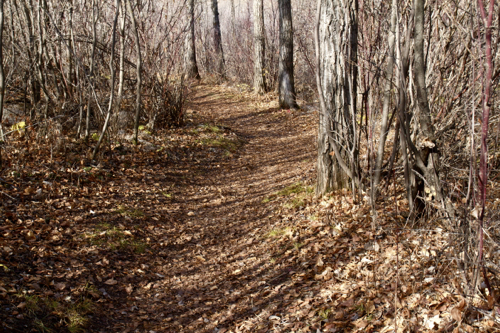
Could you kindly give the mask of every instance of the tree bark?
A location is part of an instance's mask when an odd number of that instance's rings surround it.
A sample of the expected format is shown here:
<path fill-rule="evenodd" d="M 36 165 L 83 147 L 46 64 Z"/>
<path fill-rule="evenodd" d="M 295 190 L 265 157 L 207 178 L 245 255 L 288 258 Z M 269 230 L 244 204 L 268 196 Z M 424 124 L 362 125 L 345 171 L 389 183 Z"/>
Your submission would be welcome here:
<path fill-rule="evenodd" d="M 430 114 L 425 78 L 426 67 L 424 53 L 424 28 L 425 0 L 415 0 L 414 7 L 415 16 L 414 31 L 414 79 L 417 97 L 418 113 L 418 120 L 421 132 L 416 145 L 418 150 L 416 162 L 414 170 L 426 178 L 427 183 L 431 186 L 426 190 L 425 180 L 417 175 L 415 184 L 416 188 L 412 190 L 415 192 L 414 199 L 416 203 L 415 209 L 417 213 L 421 212 L 425 205 L 426 192 L 431 195 L 441 190 L 439 182 L 437 166 L 438 157 L 436 150 L 435 133 Z"/>
<path fill-rule="evenodd" d="M 211 5 L 213 16 L 214 42 L 215 51 L 216 55 L 216 67 L 217 73 L 221 79 L 225 79 L 225 65 L 223 49 L 222 44 L 221 32 L 219 16 L 218 5 L 218 0 L 212 0 L 212 7 Z"/>
<path fill-rule="evenodd" d="M 139 33 L 135 16 L 133 12 L 130 0 L 126 0 L 127 7 L 132 23 L 132 30 L 133 30 L 136 47 L 136 75 L 137 79 L 136 88 L 136 102 L 135 109 L 134 132 L 134 141 L 137 145 L 138 139 L 138 135 L 139 121 L 141 106 L 141 96 L 142 74 L 142 57 L 141 53 Z"/>
<path fill-rule="evenodd" d="M 86 114 L 85 137 L 85 141 L 88 142 L 90 135 L 90 124 L 91 102 L 91 98 L 93 91 L 93 87 L 95 80 L 94 75 L 95 59 L 97 39 L 97 22 L 98 12 L 97 14 L 98 8 L 96 2 L 96 0 L 92 0 L 92 42 L 90 62 L 89 76 L 88 89 L 88 98 Z"/>
<path fill-rule="evenodd" d="M 279 103 L 279 107 L 285 109 L 298 109 L 299 107 L 296 102 L 296 96 L 294 84 L 294 71 L 293 34 L 291 0 L 278 0 L 279 10 L 279 58 L 278 81 Z"/>
<path fill-rule="evenodd" d="M 254 0 L 254 90 L 259 94 L 264 94 L 266 91 L 266 84 L 264 67 L 265 65 L 265 35 L 264 12 L 264 4 L 263 0 Z"/>
<path fill-rule="evenodd" d="M 116 112 L 120 112 L 122 102 L 123 94 L 123 90 L 125 70 L 124 66 L 126 37 L 125 33 L 126 13 L 126 3 L 125 5 L 126 0 L 123 0 L 120 7 L 120 14 L 119 31 L 120 39 L 119 62 L 118 85 L 118 90 L 116 100 Z"/>
<path fill-rule="evenodd" d="M 186 78 L 191 79 L 193 78 L 199 80 L 200 76 L 197 64 L 196 56 L 195 35 L 195 17 L 194 8 L 195 10 L 194 0 L 188 0 L 189 27 L 189 31 L 187 35 L 186 42 L 186 53 L 184 61 L 185 70 L 185 74 Z"/>
<path fill-rule="evenodd" d="M 5 91 L 5 75 L 3 63 L 3 40 L 4 18 L 4 0 L 0 0 L 0 142 L 4 140 L 4 136 L 2 124 L 3 116 L 4 99 Z M 0 150 L 0 168 L 2 167 L 1 162 L 1 147 Z"/>
<path fill-rule="evenodd" d="M 321 108 L 318 135 L 318 158 L 316 191 L 317 195 L 322 195 L 332 190 L 348 187 L 350 178 L 355 186 L 360 186 L 357 168 L 357 157 L 356 124 L 355 119 L 356 109 L 357 73 L 357 0 L 340 1 L 336 0 L 318 0 L 318 18 L 315 37 L 316 41 L 316 48 L 317 66 L 316 77 Z"/>
<path fill-rule="evenodd" d="M 398 15 L 398 4 L 397 0 L 392 0 L 391 21 L 391 25 L 388 38 L 388 57 L 387 62 L 383 102 L 380 136 L 376 159 L 374 174 L 373 187 L 372 189 L 373 193 L 372 198 L 375 200 L 377 196 L 377 192 L 381 177 L 386 139 L 388 132 L 388 128 L 389 110 L 391 98 L 391 90 L 393 86 L 392 80 L 394 68 L 394 60 L 395 56 L 394 53 Z"/>
<path fill-rule="evenodd" d="M 121 0 L 116 0 L 115 4 L 116 8 L 115 16 L 112 27 L 112 35 L 111 50 L 110 61 L 109 63 L 111 76 L 110 79 L 110 87 L 111 89 L 110 94 L 110 98 L 109 102 L 106 116 L 102 131 L 98 141 L 93 151 L 92 158 L 93 161 L 96 157 L 105 135 L 107 130 L 113 109 L 113 105 L 115 92 L 115 75 L 114 60 L 115 56 L 116 34 L 116 30 L 119 14 Z"/>

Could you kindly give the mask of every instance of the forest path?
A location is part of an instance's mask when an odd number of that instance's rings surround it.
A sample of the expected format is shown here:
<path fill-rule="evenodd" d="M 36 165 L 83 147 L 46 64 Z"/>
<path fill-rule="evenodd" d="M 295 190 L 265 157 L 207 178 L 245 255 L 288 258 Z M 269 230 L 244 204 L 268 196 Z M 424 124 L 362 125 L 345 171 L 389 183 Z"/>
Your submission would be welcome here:
<path fill-rule="evenodd" d="M 4 157 L 10 164 L 1 174 L 0 193 L 5 198 L 0 204 L 0 332 L 35 332 L 43 326 L 45 331 L 64 332 L 80 328 L 94 332 L 252 332 L 283 324 L 268 320 L 287 307 L 282 301 L 302 290 L 293 285 L 307 268 L 301 266 L 298 238 L 294 237 L 283 210 L 287 200 L 298 200 L 294 211 L 306 229 L 312 230 L 303 214 L 305 193 L 310 193 L 315 154 L 314 144 L 316 124 L 314 111 L 298 111 L 292 113 L 276 108 L 275 96 L 258 97 L 253 94 L 222 86 L 197 85 L 191 89 L 186 114 L 186 125 L 180 128 L 159 130 L 154 136 L 146 128 L 141 129 L 138 147 L 128 140 L 110 140 L 97 161 L 91 163 L 82 158 L 89 150 L 85 142 L 62 136 L 55 127 L 51 138 L 29 146 L 22 135 L 12 137 L 11 146 Z"/>
<path fill-rule="evenodd" d="M 160 292 L 163 297 L 156 312 L 155 321 L 150 319 L 145 328 L 155 331 L 196 332 L 212 332 L 225 329 L 255 330 L 260 322 L 267 323 L 271 306 L 278 307 L 286 292 L 273 290 L 274 286 L 282 285 L 289 277 L 290 268 L 275 267 L 266 237 L 280 217 L 274 205 L 263 203 L 264 199 L 286 187 L 310 178 L 315 154 L 314 145 L 313 112 L 299 112 L 293 114 L 271 107 L 274 103 L 257 102 L 254 95 L 242 93 L 227 88 L 199 85 L 194 88 L 188 112 L 192 112 L 196 128 L 216 132 L 218 138 L 199 141 L 220 144 L 220 149 L 225 149 L 222 160 L 206 156 L 204 161 L 194 155 L 185 167 L 188 171 L 189 184 L 175 190 L 175 201 L 180 203 L 180 207 L 169 232 L 176 240 L 163 251 L 162 264 L 169 266 L 164 272 L 168 292 Z M 142 299 L 158 299 L 158 289 L 153 289 Z M 209 152 L 217 153 L 218 148 L 209 148 Z M 239 143 L 238 147 L 231 146 L 231 142 Z"/>

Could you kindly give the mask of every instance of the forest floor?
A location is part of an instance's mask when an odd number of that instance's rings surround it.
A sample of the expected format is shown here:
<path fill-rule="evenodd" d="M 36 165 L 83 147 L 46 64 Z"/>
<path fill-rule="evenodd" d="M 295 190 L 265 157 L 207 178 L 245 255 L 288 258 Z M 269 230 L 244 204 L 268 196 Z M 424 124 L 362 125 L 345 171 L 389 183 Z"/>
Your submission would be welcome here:
<path fill-rule="evenodd" d="M 375 332 L 412 331 L 473 332 L 498 327 L 486 298 L 466 299 L 461 296 L 463 284 L 446 249 L 449 237 L 437 224 L 429 223 L 423 231 L 409 225 L 401 212 L 405 209 L 403 189 L 378 203 L 376 227 L 372 228 L 372 209 L 367 200 L 357 203 L 348 191 L 340 191 L 319 199 L 314 196 L 317 114 L 314 110 L 281 111 L 271 97 L 258 98 L 242 89 L 201 84 L 192 88 L 187 113 L 187 124 L 183 128 L 162 131 L 153 136 L 143 129 L 139 147 L 128 144 L 110 144 L 98 165 L 87 164 L 82 156 L 90 149 L 82 142 L 64 138 L 65 133 L 54 125 L 45 137 L 30 131 L 17 134 L 9 143 L 3 158 L 6 165 L 0 179 L 0 331 L 11 332 L 344 332 L 352 331 Z"/>

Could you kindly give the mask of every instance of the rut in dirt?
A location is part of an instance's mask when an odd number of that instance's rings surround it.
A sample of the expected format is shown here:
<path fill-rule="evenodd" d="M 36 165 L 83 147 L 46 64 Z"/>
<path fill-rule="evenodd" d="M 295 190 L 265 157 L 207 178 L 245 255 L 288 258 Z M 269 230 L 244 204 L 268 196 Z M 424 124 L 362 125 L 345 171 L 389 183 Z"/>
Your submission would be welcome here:
<path fill-rule="evenodd" d="M 287 279 L 290 267 L 277 270 L 271 266 L 272 256 L 267 250 L 263 240 L 276 222 L 280 219 L 272 205 L 263 204 L 264 199 L 284 187 L 311 178 L 314 155 L 314 137 L 309 125 L 313 113 L 301 112 L 294 114 L 275 108 L 270 108 L 268 103 L 256 103 L 241 94 L 220 87 L 196 86 L 188 112 L 192 112 L 196 125 L 211 124 L 222 130 L 236 134 L 241 146 L 226 159 L 200 163 L 194 158 L 193 164 L 184 166 L 188 171 L 188 184 L 176 191 L 176 201 L 181 204 L 170 230 L 172 237 L 180 236 L 160 253 L 161 262 L 155 263 L 168 265 L 165 288 L 161 301 L 154 305 L 158 312 L 143 328 L 158 331 L 210 331 L 234 328 L 278 305 L 286 290 L 270 296 L 269 289 Z M 154 300 L 157 289 L 151 291 L 149 296 Z"/>

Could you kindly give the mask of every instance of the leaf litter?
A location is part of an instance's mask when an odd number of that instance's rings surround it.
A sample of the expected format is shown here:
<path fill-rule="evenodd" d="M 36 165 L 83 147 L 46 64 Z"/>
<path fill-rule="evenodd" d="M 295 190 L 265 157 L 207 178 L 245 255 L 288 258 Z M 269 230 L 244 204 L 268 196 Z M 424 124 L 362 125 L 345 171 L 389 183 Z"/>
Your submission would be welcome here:
<path fill-rule="evenodd" d="M 97 165 L 88 163 L 84 157 L 88 148 L 81 142 L 68 139 L 56 152 L 50 143 L 30 144 L 29 133 L 10 142 L 4 158 L 10 162 L 0 181 L 2 204 L 0 208 L 0 324 L 2 330 L 12 332 L 246 332 L 415 332 L 428 331 L 459 332 L 492 331 L 498 327 L 496 308 L 486 297 L 464 298 L 455 263 L 447 259 L 448 233 L 430 221 L 425 231 L 409 228 L 402 213 L 407 205 L 401 188 L 393 202 L 377 204 L 378 228 L 372 228 L 372 209 L 367 200 L 356 202 L 349 191 L 339 191 L 318 199 L 313 194 L 317 113 L 309 111 L 282 112 L 274 102 L 223 86 L 200 85 L 193 88 L 186 127 L 160 131 L 155 137 L 144 133 L 142 140 L 150 142 L 147 150 L 126 143 L 110 147 Z"/>

